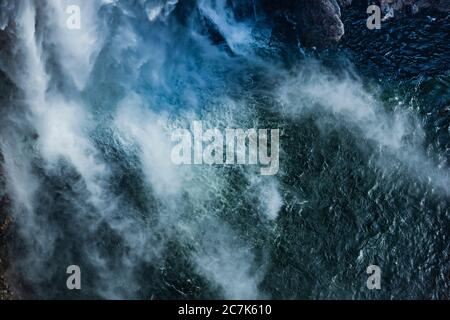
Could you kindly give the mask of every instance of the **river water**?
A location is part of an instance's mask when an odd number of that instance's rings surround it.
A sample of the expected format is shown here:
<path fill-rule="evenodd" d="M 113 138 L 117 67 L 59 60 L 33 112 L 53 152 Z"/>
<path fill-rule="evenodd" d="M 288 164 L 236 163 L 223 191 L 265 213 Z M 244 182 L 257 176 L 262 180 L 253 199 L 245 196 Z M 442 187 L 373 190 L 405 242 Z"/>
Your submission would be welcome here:
<path fill-rule="evenodd" d="M 240 15 L 224 1 L 78 1 L 82 10 L 82 30 L 65 28 L 67 0 L 36 5 L 37 1 L 5 2 L 2 24 L 10 25 L 10 39 L 1 49 L 0 68 L 5 78 L 2 96 L 3 112 L 0 144 L 14 224 L 9 257 L 11 278 L 21 296 L 47 298 L 237 299 L 392 298 L 448 298 L 450 290 L 449 225 L 450 214 L 449 137 L 449 17 L 435 18 L 424 13 L 415 18 L 416 28 L 397 19 L 373 35 L 358 31 L 366 22 L 358 16 L 348 16 L 354 22 L 340 47 L 320 52 L 303 49 L 293 36 L 288 44 L 275 34 L 270 20 L 255 8 L 254 15 Z M 197 119 L 212 128 L 280 128 L 280 170 L 276 176 L 261 176 L 254 166 L 174 166 L 170 161 L 172 129 L 189 127 Z M 82 270 L 82 291 L 68 291 L 66 267 L 77 264 Z M 381 290 L 367 290 L 367 266 L 378 265 L 382 270 Z"/>

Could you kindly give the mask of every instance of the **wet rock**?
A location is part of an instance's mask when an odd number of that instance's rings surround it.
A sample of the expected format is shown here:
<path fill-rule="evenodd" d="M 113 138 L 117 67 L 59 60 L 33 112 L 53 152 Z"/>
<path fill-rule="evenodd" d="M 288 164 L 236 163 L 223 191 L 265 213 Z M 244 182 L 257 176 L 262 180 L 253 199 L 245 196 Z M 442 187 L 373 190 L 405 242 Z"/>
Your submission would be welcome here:
<path fill-rule="evenodd" d="M 339 41 L 344 34 L 344 26 L 341 20 L 341 13 L 340 8 L 336 0 L 302 0 L 297 2 L 296 11 L 296 16 L 302 41 L 307 46 L 325 46 Z"/>
<path fill-rule="evenodd" d="M 270 15 L 281 15 L 296 27 L 295 29 L 301 41 L 302 46 L 307 47 L 325 47 L 339 41 L 344 34 L 344 26 L 340 18 L 341 16 L 340 4 L 344 6 L 350 4 L 352 0 L 293 0 L 271 1 L 267 0 L 262 2 L 264 10 Z"/>

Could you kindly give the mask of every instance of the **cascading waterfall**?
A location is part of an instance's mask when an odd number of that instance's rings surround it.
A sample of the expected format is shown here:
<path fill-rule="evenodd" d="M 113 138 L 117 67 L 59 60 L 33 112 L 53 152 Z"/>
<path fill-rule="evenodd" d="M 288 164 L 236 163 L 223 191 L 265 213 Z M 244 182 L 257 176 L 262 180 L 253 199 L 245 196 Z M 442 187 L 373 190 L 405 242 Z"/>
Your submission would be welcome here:
<path fill-rule="evenodd" d="M 8 115 L 1 119 L 0 144 L 15 230 L 15 239 L 10 251 L 10 273 L 20 295 L 48 298 L 231 298 L 236 299 L 366 297 L 442 296 L 448 287 L 448 237 L 450 177 L 442 155 L 426 152 L 423 132 L 417 113 L 399 103 L 389 111 L 376 93 L 368 90 L 351 70 L 334 74 L 312 58 L 305 58 L 294 65 L 283 64 L 272 44 L 268 25 L 260 27 L 267 17 L 255 18 L 261 12 L 256 1 L 238 3 L 250 7 L 248 18 L 238 16 L 226 0 L 175 1 L 171 0 L 5 1 L 1 3 L 0 27 L 9 37 L 0 51 L 0 70 L 13 84 L 17 97 L 3 102 Z M 188 128 L 193 120 L 201 120 L 215 128 L 279 128 L 282 132 L 279 174 L 275 176 L 263 177 L 252 166 L 174 166 L 170 161 L 171 129 Z M 391 287 L 389 295 L 364 291 L 365 267 L 374 262 L 382 263 Z M 79 265 L 83 271 L 83 291 L 66 290 L 66 269 L 70 265 Z M 76 4 L 82 8 L 82 26 L 79 31 L 66 28 L 66 6 Z M 405 286 L 419 278 L 421 284 L 405 290 Z M 429 233 L 436 235 L 430 243 Z"/>

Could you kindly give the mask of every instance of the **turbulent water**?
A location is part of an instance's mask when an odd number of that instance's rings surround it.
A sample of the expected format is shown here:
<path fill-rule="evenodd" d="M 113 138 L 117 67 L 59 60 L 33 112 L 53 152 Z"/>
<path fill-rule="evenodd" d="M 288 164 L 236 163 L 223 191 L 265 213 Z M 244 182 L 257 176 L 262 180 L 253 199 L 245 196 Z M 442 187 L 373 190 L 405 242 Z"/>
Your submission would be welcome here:
<path fill-rule="evenodd" d="M 5 32 L 0 41 L 1 152 L 14 227 L 9 245 L 9 277 L 20 296 L 46 298 L 170 299 L 207 298 L 253 299 L 338 298 L 449 298 L 450 282 L 449 232 L 450 179 L 448 167 L 448 145 L 441 146 L 421 114 L 426 102 L 392 88 L 388 90 L 362 78 L 342 53 L 333 52 L 331 65 L 305 52 L 299 42 L 288 47 L 274 35 L 272 21 L 255 1 L 200 0 L 196 1 L 158 0 L 1 1 L 0 8 L 0 29 Z M 200 120 L 212 128 L 277 128 L 281 130 L 280 172 L 274 176 L 261 176 L 254 166 L 174 166 L 170 160 L 172 129 L 189 127 L 193 120 Z M 66 6 L 76 3 L 82 8 L 82 29 L 72 31 L 66 27 Z M 82 269 L 82 291 L 68 291 L 66 267 L 77 264 Z M 368 265 L 379 265 L 382 271 L 382 290 L 371 291 L 366 287 Z M 448 76 L 439 78 L 447 98 L 450 82 Z"/>

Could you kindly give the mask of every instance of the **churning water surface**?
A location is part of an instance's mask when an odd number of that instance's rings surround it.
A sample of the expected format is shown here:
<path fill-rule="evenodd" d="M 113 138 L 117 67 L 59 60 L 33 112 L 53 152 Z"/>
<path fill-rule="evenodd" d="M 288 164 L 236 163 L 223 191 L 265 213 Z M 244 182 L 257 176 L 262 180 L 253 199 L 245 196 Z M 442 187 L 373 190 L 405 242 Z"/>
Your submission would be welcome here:
<path fill-rule="evenodd" d="M 296 58 L 286 59 L 279 44 L 271 36 L 269 21 L 256 13 L 239 20 L 225 1 L 200 0 L 196 2 L 97 0 L 83 2 L 83 28 L 79 31 L 64 29 L 66 0 L 36 5 L 38 1 L 12 1 L 2 9 L 11 11 L 1 24 L 14 24 L 15 36 L 9 45 L 14 57 L 2 51 L 0 66 L 18 92 L 7 102 L 8 116 L 3 117 L 0 142 L 16 228 L 10 261 L 12 272 L 30 296 L 48 298 L 230 298 L 234 299 L 283 298 L 448 298 L 450 267 L 449 251 L 450 181 L 446 151 L 430 143 L 419 106 L 395 89 L 375 85 L 357 72 L 340 53 L 332 53 L 333 68 L 299 50 Z M 169 133 L 175 128 L 187 128 L 195 120 L 201 120 L 213 128 L 277 128 L 281 130 L 280 172 L 275 176 L 260 176 L 258 168 L 250 166 L 175 166 L 169 161 L 172 144 Z M 83 291 L 73 292 L 66 290 L 66 267 L 75 264 L 83 269 Z M 366 268 L 373 263 L 382 267 L 382 290 L 366 290 Z"/>

